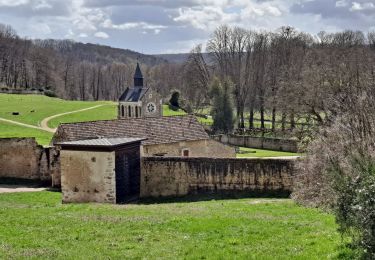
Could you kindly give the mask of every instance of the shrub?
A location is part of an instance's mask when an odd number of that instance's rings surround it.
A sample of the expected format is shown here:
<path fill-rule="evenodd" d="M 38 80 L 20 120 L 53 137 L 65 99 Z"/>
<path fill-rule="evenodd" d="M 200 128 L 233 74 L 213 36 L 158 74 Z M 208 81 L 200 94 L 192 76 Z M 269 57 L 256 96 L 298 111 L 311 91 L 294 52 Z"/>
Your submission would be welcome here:
<path fill-rule="evenodd" d="M 341 112 L 331 124 L 320 131 L 319 137 L 314 140 L 308 147 L 307 157 L 298 164 L 299 173 L 295 181 L 295 190 L 292 197 L 302 204 L 330 208 L 335 214 L 340 233 L 352 236 L 352 246 L 361 253 L 364 258 L 375 259 L 375 131 L 375 96 L 373 91 L 365 91 L 361 94 L 352 96 L 345 100 L 345 106 L 341 107 Z"/>
<path fill-rule="evenodd" d="M 171 94 L 170 101 L 169 99 L 169 103 L 171 107 L 172 110 L 173 107 L 178 109 L 179 108 L 180 108 L 179 100 L 180 98 L 180 92 L 177 90 L 173 90 Z"/>
<path fill-rule="evenodd" d="M 46 90 L 45 92 L 44 90 L 44 95 L 50 97 L 57 97 L 56 93 L 55 92 L 50 90 Z"/>

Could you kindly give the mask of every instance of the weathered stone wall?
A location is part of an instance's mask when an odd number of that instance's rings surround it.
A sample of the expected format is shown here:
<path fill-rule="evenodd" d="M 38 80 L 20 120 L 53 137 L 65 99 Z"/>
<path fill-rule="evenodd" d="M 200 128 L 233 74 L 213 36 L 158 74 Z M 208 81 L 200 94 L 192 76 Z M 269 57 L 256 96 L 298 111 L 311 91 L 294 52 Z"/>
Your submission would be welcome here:
<path fill-rule="evenodd" d="M 185 148 L 189 150 L 189 157 L 204 157 L 227 158 L 235 158 L 236 154 L 234 148 L 211 139 L 206 140 L 188 141 L 184 142 L 163 144 L 151 145 L 143 146 L 142 156 L 154 156 L 157 154 L 165 154 L 164 156 L 171 157 L 178 156 L 182 156 L 182 152 Z"/>
<path fill-rule="evenodd" d="M 142 157 L 141 184 L 141 197 L 178 196 L 203 192 L 224 192 L 228 191 L 233 192 L 239 191 L 244 192 L 273 192 L 288 193 L 292 191 L 294 170 L 294 160 L 262 159 L 244 159 L 202 158 L 183 158 L 151 157 Z"/>
<path fill-rule="evenodd" d="M 44 95 L 44 93 L 43 91 L 35 90 L 29 90 L 17 89 L 13 89 L 1 88 L 0 91 L 0 93 L 9 94 L 25 94 L 40 95 Z"/>
<path fill-rule="evenodd" d="M 45 181 L 51 181 L 51 172 L 59 170 L 56 167 L 56 152 L 54 148 L 44 148 L 36 143 L 35 138 L 0 138 L 0 178 L 10 178 L 25 179 Z"/>
<path fill-rule="evenodd" d="M 60 150 L 61 170 L 61 183 L 63 199 L 62 199 L 64 203 L 75 202 L 89 202 L 112 203 L 116 203 L 116 192 L 115 169 L 115 152 L 102 152 L 78 151 Z"/>
<path fill-rule="evenodd" d="M 227 135 L 223 134 L 223 135 L 212 136 L 213 139 L 226 144 L 237 146 L 247 147 L 252 148 L 272 150 L 278 151 L 293 152 L 298 152 L 298 142 L 295 140 L 285 139 L 271 138 L 255 137 L 243 135 Z"/>

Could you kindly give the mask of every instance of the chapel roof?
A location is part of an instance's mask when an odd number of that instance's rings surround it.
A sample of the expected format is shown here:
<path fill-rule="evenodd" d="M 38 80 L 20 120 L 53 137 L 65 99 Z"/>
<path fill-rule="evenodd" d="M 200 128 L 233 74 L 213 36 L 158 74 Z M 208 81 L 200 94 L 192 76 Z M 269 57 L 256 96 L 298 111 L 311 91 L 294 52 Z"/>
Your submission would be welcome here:
<path fill-rule="evenodd" d="M 150 88 L 145 87 L 139 88 L 141 87 L 128 87 L 121 96 L 120 95 L 119 101 L 126 102 L 137 102 L 141 100 L 145 94 L 149 89 Z"/>

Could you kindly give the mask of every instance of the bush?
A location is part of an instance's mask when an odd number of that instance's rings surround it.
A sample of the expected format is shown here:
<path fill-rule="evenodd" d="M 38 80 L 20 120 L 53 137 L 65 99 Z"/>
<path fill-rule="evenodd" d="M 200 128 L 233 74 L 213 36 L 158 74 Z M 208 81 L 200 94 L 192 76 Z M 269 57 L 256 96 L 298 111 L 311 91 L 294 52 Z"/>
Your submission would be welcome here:
<path fill-rule="evenodd" d="M 179 100 L 180 98 L 180 92 L 177 90 L 173 90 L 171 94 L 171 97 L 169 101 L 170 106 L 178 109 L 179 108 L 180 108 Z"/>
<path fill-rule="evenodd" d="M 55 92 L 50 90 L 46 90 L 45 92 L 44 90 L 44 95 L 50 97 L 57 97 L 56 93 Z"/>
<path fill-rule="evenodd" d="M 357 158 L 353 158 L 353 169 L 352 167 L 353 174 L 357 176 L 355 179 L 342 176 L 338 171 L 334 173 L 338 175 L 335 190 L 336 188 L 338 194 L 337 205 L 335 208 L 336 217 L 337 221 L 340 226 L 340 231 L 351 236 L 353 240 L 353 245 L 357 248 L 361 248 L 362 254 L 366 258 L 375 259 L 375 162 L 374 158 L 365 158 L 359 157 Z"/>
<path fill-rule="evenodd" d="M 307 157 L 298 164 L 299 173 L 295 181 L 295 190 L 291 197 L 305 205 L 317 206 L 329 208 L 335 213 L 336 220 L 339 225 L 339 231 L 343 234 L 349 235 L 352 239 L 352 245 L 355 250 L 360 252 L 364 258 L 375 259 L 375 131 L 375 95 L 373 91 L 366 91 L 356 96 L 354 95 L 345 100 L 345 106 L 341 106 L 341 112 L 331 124 L 320 131 L 319 137 L 314 140 L 308 147 Z"/>
<path fill-rule="evenodd" d="M 168 104 L 169 109 L 174 110 L 172 111 L 177 111 L 181 108 L 171 105 L 172 104 Z"/>

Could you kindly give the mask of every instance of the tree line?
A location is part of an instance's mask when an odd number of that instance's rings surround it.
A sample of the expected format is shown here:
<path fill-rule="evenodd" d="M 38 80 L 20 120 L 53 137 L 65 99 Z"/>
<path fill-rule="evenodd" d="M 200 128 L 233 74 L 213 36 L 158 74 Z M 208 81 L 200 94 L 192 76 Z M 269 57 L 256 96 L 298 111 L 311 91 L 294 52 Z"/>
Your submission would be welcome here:
<path fill-rule="evenodd" d="M 166 64 L 165 60 L 149 55 L 144 55 L 128 50 L 122 50 L 100 45 L 79 43 L 69 40 L 32 40 L 20 38 L 11 26 L 0 24 L 0 88 L 7 89 L 39 90 L 52 95 L 67 99 L 88 100 L 116 100 L 128 86 L 132 84 L 135 65 L 138 58 L 142 63 L 146 74 L 158 74 L 150 70 L 157 64 Z M 153 84 L 150 77 L 146 77 L 146 84 Z"/>
<path fill-rule="evenodd" d="M 293 129 L 298 121 L 315 123 L 321 125 L 331 121 L 337 114 L 337 103 L 332 101 L 341 96 L 343 104 L 347 96 L 374 82 L 375 78 L 374 68 L 375 64 L 375 32 L 364 33 L 360 31 L 346 31 L 334 33 L 321 32 L 317 35 L 300 32 L 291 27 L 283 27 L 273 32 L 247 30 L 239 27 L 232 28 L 224 25 L 217 29 L 207 43 L 207 51 L 211 59 L 207 61 L 202 53 L 202 46 L 197 46 L 192 50 L 188 59 L 184 66 L 184 74 L 185 94 L 195 101 L 196 106 L 203 105 L 210 102 L 208 87 L 213 79 L 217 77 L 223 81 L 229 79 L 233 84 L 232 94 L 236 113 L 238 128 L 244 128 L 246 120 L 250 128 L 254 128 L 254 119 L 256 112 L 260 115 L 261 128 L 265 128 L 266 114 L 270 115 L 273 131 L 280 123 L 282 131 L 289 127 Z"/>

